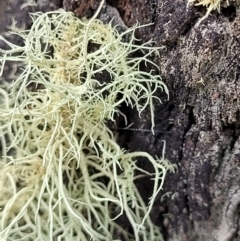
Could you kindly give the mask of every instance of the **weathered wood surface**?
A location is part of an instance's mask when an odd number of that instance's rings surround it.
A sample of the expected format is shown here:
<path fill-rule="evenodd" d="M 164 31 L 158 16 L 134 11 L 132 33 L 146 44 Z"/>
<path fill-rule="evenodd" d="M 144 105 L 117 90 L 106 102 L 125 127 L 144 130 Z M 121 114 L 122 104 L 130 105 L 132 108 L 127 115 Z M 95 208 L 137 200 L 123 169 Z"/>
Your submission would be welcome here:
<path fill-rule="evenodd" d="M 222 3 L 221 13 L 214 12 L 196 28 L 196 21 L 206 13 L 205 7 L 192 7 L 186 8 L 186 0 L 175 0 L 171 1 L 163 0 L 108 0 L 101 14 L 106 17 L 109 12 L 110 18 L 118 13 L 123 25 L 131 26 L 135 23 L 146 24 L 152 22 L 153 24 L 138 31 L 136 36 L 146 42 L 151 38 L 155 40 L 157 46 L 166 46 L 163 52 L 155 60 L 159 67 L 161 75 L 170 90 L 170 99 L 166 101 L 166 96 L 162 96 L 163 104 L 156 104 L 155 112 L 156 116 L 156 125 L 155 129 L 159 131 L 153 136 L 151 132 L 127 131 L 118 130 L 119 141 L 127 150 L 144 150 L 153 155 L 162 156 L 163 140 L 166 140 L 166 157 L 173 163 L 178 164 L 178 173 L 170 174 L 166 180 L 164 192 L 171 192 L 170 196 L 162 201 L 158 198 L 152 214 L 152 218 L 162 231 L 166 240 L 195 241 L 217 241 L 240 240 L 240 215 L 239 211 L 240 197 L 240 84 L 240 4 L 239 0 Z M 19 10 L 23 0 L 14 1 L 0 0 L 0 34 L 4 35 L 7 25 L 11 24 L 11 17 L 15 17 L 20 25 L 30 26 L 31 22 L 27 12 L 40 11 L 48 11 L 61 7 L 73 12 L 79 17 L 91 17 L 97 8 L 99 1 L 89 0 L 37 1 L 37 5 Z M 140 120 L 137 113 L 129 109 L 123 108 L 129 119 L 129 123 L 134 122 L 134 128 L 150 129 L 150 118 L 147 111 L 143 113 Z M 151 184 L 150 180 L 143 179 L 137 185 L 146 201 Z M 151 167 L 145 165 L 144 160 L 140 160 L 138 164 L 151 171 Z"/>

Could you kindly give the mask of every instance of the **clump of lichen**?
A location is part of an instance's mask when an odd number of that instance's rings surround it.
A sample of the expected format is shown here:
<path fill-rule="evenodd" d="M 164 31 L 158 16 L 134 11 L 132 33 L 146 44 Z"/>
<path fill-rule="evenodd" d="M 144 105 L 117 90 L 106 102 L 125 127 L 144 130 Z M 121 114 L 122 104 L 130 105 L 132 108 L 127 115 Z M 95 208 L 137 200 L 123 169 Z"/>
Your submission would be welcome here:
<path fill-rule="evenodd" d="M 0 162 L 0 238 L 7 240 L 104 240 L 163 240 L 159 230 L 153 225 L 149 216 L 155 197 L 162 188 L 167 170 L 172 170 L 172 166 L 164 159 L 156 159 L 144 152 L 128 153 L 117 145 L 113 134 L 105 124 L 108 120 L 114 120 L 114 116 L 121 113 L 117 108 L 124 102 L 141 112 L 149 105 L 151 111 L 152 123 L 154 127 L 153 102 L 154 94 L 159 88 L 168 93 L 166 87 L 158 75 L 153 75 L 140 70 L 140 65 L 143 61 L 154 64 L 147 58 L 159 49 L 151 47 L 151 41 L 141 46 L 135 45 L 134 31 L 136 26 L 120 34 L 110 25 L 105 25 L 94 17 L 89 20 L 79 20 L 70 13 L 61 10 L 52 12 L 32 14 L 33 23 L 30 30 L 17 33 L 24 39 L 24 46 L 22 47 L 10 43 L 1 36 L 1 40 L 9 46 L 9 50 L 0 50 L 1 54 L 0 58 L 2 71 L 6 60 L 24 64 L 21 73 L 9 86 L 0 89 L 1 102 L 0 107 L 0 139 L 2 152 Z M 152 177 L 153 183 L 153 192 L 148 205 L 145 205 L 134 183 L 136 170 L 144 175 Z M 149 173 L 137 166 L 135 162 L 140 157 L 152 162 L 154 173 Z M 116 221 L 124 212 L 132 228 L 131 232 L 120 227 Z M 103 72 L 109 73 L 110 81 L 98 80 Z M 142 51 L 143 57 L 133 58 L 129 57 L 137 51 Z M 128 43 L 122 41 L 126 35 L 131 36 Z"/>
<path fill-rule="evenodd" d="M 212 11 L 217 10 L 219 12 L 220 12 L 221 0 L 188 0 L 188 4 L 195 3 L 195 6 L 205 6 L 207 9 L 207 11 L 205 15 L 198 21 L 197 26 L 205 19 L 207 18 Z M 228 1 L 227 2 L 228 4 Z"/>

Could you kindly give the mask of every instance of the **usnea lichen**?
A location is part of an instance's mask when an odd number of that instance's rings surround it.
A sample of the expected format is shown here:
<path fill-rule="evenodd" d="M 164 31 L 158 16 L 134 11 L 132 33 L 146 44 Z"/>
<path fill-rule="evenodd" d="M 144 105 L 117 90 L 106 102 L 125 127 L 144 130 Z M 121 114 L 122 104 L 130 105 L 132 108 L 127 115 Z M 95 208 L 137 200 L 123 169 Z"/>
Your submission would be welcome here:
<path fill-rule="evenodd" d="M 188 0 L 188 4 L 195 3 L 195 6 L 203 6 L 207 8 L 207 11 L 205 15 L 197 22 L 197 26 L 205 19 L 207 18 L 212 11 L 217 10 L 219 12 L 220 12 L 221 0 Z M 228 5 L 228 0 L 227 3 Z"/>
<path fill-rule="evenodd" d="M 79 20 L 70 13 L 61 10 L 52 12 L 32 14 L 33 23 L 30 30 L 17 33 L 24 41 L 24 46 L 17 46 L 0 37 L 9 46 L 8 50 L 0 50 L 1 74 L 6 61 L 13 61 L 24 66 L 16 79 L 9 86 L 0 88 L 0 123 L 0 139 L 1 149 L 0 170 L 0 238 L 7 241 L 16 240 L 87 240 L 135 240 L 163 240 L 158 228 L 153 225 L 149 216 L 155 197 L 162 188 L 166 172 L 174 168 L 164 158 L 156 159 L 144 152 L 129 153 L 121 149 L 116 142 L 113 134 L 104 123 L 109 120 L 114 120 L 115 114 L 121 114 L 118 108 L 124 102 L 141 112 L 148 106 L 150 107 L 153 127 L 154 125 L 153 102 L 154 94 L 159 88 L 169 93 L 159 76 L 140 71 L 140 65 L 143 61 L 153 64 L 147 57 L 157 52 L 158 48 L 151 47 L 151 42 L 139 46 L 135 44 L 134 31 L 136 26 L 120 34 L 110 25 L 105 25 L 94 17 L 90 20 Z M 134 183 L 135 179 L 144 175 L 153 179 L 153 191 L 147 206 L 143 201 Z M 137 166 L 135 161 L 140 157 L 152 163 L 155 173 L 149 173 Z M 123 230 L 116 219 L 125 213 L 133 230 Z M 111 81 L 98 80 L 104 71 L 109 74 Z M 137 51 L 142 51 L 143 57 L 133 58 L 129 57 Z M 129 42 L 121 41 L 128 35 Z"/>

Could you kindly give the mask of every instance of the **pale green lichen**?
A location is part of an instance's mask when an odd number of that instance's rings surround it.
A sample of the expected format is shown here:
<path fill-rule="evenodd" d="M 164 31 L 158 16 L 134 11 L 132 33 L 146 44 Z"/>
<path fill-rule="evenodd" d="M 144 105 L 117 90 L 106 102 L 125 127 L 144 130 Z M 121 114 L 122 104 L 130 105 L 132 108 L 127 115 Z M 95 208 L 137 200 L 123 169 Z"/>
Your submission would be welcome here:
<path fill-rule="evenodd" d="M 199 25 L 203 20 L 207 18 L 212 11 L 217 10 L 219 12 L 220 12 L 221 2 L 221 0 L 188 0 L 188 5 L 194 3 L 195 3 L 195 6 L 205 6 L 207 9 L 207 11 L 205 15 L 197 22 L 197 26 L 199 26 Z M 228 2 L 227 0 L 227 4 L 229 4 Z"/>
<path fill-rule="evenodd" d="M 136 26 L 120 34 L 110 25 L 105 25 L 94 17 L 90 20 L 79 20 L 70 13 L 60 10 L 52 12 L 32 14 L 33 23 L 30 30 L 17 33 L 24 41 L 24 46 L 17 46 L 0 37 L 8 45 L 9 50 L 0 50 L 1 74 L 6 61 L 13 61 L 24 65 L 20 74 L 11 84 L 0 89 L 0 141 L 2 150 L 0 164 L 0 238 L 7 241 L 16 240 L 82 240 L 121 240 L 163 240 L 157 227 L 153 225 L 149 216 L 155 198 L 161 189 L 168 169 L 173 171 L 173 167 L 165 158 L 156 159 L 144 152 L 128 153 L 120 148 L 111 132 L 104 123 L 109 120 L 114 120 L 115 114 L 122 114 L 117 108 L 124 102 L 137 109 L 139 114 L 149 106 L 151 111 L 152 123 L 154 127 L 154 111 L 153 101 L 156 90 L 160 88 L 168 94 L 168 90 L 158 75 L 153 75 L 140 70 L 140 65 L 143 61 L 153 64 L 147 57 L 158 52 L 158 48 L 151 47 L 151 42 L 139 46 L 135 44 L 134 33 Z M 146 207 L 134 183 L 136 171 L 152 178 L 153 182 L 153 193 Z M 137 166 L 135 161 L 140 157 L 152 163 L 155 173 L 149 173 Z M 115 220 L 124 213 L 127 217 L 133 230 L 131 233 L 119 226 Z M 100 81 L 95 77 L 105 71 L 112 77 L 110 82 Z M 145 56 L 136 58 L 129 57 L 138 50 Z M 91 44 L 96 46 L 93 52 L 88 50 Z M 125 36 L 130 36 L 129 42 L 122 41 Z M 35 90 L 30 89 L 34 86 Z"/>

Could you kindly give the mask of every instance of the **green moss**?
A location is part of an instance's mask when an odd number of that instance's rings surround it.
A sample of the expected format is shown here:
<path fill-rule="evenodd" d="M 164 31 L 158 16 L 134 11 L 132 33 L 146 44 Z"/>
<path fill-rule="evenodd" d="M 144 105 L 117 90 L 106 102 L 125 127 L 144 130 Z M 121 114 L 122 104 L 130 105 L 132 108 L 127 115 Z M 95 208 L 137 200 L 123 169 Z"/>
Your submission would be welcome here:
<path fill-rule="evenodd" d="M 2 157 L 0 161 L 0 239 L 9 240 L 82 240 L 163 240 L 159 230 L 152 223 L 149 216 L 155 197 L 162 188 L 167 170 L 173 171 L 173 167 L 165 158 L 156 159 L 144 152 L 128 153 L 120 148 L 111 132 L 104 123 L 109 120 L 114 120 L 115 114 L 122 114 L 118 109 L 122 103 L 126 103 L 141 112 L 148 106 L 150 107 L 153 127 L 154 127 L 153 99 L 158 97 L 154 96 L 155 91 L 160 88 L 168 94 L 168 90 L 158 75 L 153 75 L 140 70 L 140 63 L 144 61 L 153 64 L 148 58 L 151 54 L 156 54 L 159 48 L 153 48 L 150 41 L 141 46 L 135 45 L 134 33 L 137 25 L 120 34 L 110 25 L 105 25 L 94 17 L 90 20 L 79 20 L 70 13 L 60 10 L 52 12 L 32 14 L 33 23 L 30 30 L 18 32 L 25 42 L 23 47 L 10 43 L 1 36 L 1 40 L 9 46 L 9 50 L 0 50 L 1 54 L 0 60 L 3 72 L 5 61 L 12 61 L 23 64 L 22 72 L 9 87 L 0 89 L 1 102 L 0 109 Z M 136 170 L 146 176 L 150 176 L 153 181 L 153 192 L 148 205 L 145 205 L 134 183 Z M 154 166 L 154 173 L 148 173 L 136 166 L 135 160 L 142 156 Z M 133 231 L 132 234 L 120 227 L 115 220 L 125 212 Z M 99 81 L 96 77 L 104 71 L 111 75 L 111 82 Z M 137 51 L 142 51 L 144 57 L 134 58 L 129 57 Z M 91 44 L 98 46 L 92 51 L 88 51 Z M 123 42 L 124 36 L 130 36 L 129 42 Z M 30 86 L 38 86 L 37 90 L 32 91 Z M 8 154 L 8 150 L 14 150 L 13 156 Z"/>

